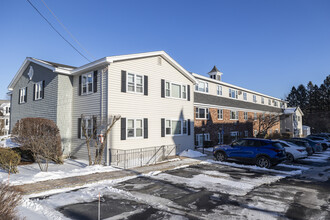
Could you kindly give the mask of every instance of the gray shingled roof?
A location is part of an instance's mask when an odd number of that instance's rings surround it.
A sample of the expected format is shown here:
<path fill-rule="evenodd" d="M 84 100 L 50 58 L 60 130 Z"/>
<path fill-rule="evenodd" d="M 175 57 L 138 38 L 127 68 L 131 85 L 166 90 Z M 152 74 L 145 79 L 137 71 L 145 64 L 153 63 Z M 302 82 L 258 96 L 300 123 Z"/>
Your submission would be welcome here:
<path fill-rule="evenodd" d="M 40 59 L 34 58 L 32 59 L 34 59 L 42 61 L 47 63 L 52 66 L 58 68 L 56 67 L 70 68 L 74 68 L 72 69 L 76 68 L 78 68 L 73 66 L 57 63 L 53 62 Z"/>
<path fill-rule="evenodd" d="M 214 64 L 214 66 L 213 69 L 208 73 L 215 72 L 220 72 Z"/>

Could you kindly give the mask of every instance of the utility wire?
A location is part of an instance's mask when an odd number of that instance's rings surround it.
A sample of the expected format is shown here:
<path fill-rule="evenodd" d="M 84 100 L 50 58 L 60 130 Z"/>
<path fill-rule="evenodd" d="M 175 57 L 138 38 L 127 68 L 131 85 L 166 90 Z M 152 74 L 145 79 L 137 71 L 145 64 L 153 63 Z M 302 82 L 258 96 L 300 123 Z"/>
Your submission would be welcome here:
<path fill-rule="evenodd" d="M 86 56 L 85 56 L 76 48 L 66 39 L 65 38 L 64 36 L 59 33 L 59 31 L 57 31 L 55 27 L 47 20 L 48 19 L 44 17 L 41 13 L 30 1 L 31 0 L 27 0 L 28 2 L 39 14 L 52 28 L 59 36 L 60 34 L 60 37 L 64 40 L 77 52 L 88 61 L 91 62 Z"/>
<path fill-rule="evenodd" d="M 96 60 L 96 58 L 83 47 L 81 44 L 66 27 L 59 19 L 54 13 L 48 6 L 45 2 L 44 0 L 41 0 L 43 3 L 55 18 L 58 22 L 66 31 L 77 44 L 91 57 L 95 60 Z"/>

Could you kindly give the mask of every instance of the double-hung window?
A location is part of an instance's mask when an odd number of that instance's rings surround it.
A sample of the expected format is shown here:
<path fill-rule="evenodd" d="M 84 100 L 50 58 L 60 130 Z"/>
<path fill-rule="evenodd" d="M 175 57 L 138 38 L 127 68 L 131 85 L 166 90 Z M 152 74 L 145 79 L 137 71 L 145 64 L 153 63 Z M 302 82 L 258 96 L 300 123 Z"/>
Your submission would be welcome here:
<path fill-rule="evenodd" d="M 26 101 L 26 95 L 27 97 L 26 90 L 27 90 L 26 87 L 19 90 L 19 103 L 25 103 Z"/>
<path fill-rule="evenodd" d="M 182 124 L 183 130 L 182 128 L 183 134 L 187 134 L 187 128 L 188 130 L 187 125 L 187 120 L 183 120 L 183 126 Z"/>
<path fill-rule="evenodd" d="M 223 120 L 223 109 L 218 109 L 218 120 Z"/>
<path fill-rule="evenodd" d="M 257 103 L 255 102 L 257 102 L 257 98 L 256 95 L 253 95 L 253 102 Z"/>
<path fill-rule="evenodd" d="M 247 101 L 247 93 L 245 92 L 243 92 L 243 100 Z"/>
<path fill-rule="evenodd" d="M 222 96 L 222 87 L 223 86 L 219 85 L 217 87 L 217 95 Z"/>
<path fill-rule="evenodd" d="M 128 73 L 127 76 L 127 90 L 128 92 L 143 93 L 143 77 L 144 76 L 131 73 Z"/>
<path fill-rule="evenodd" d="M 165 129 L 166 135 L 180 135 L 187 134 L 187 121 L 185 120 L 166 120 L 165 123 Z"/>
<path fill-rule="evenodd" d="M 80 94 L 88 94 L 93 93 L 93 73 L 85 73 L 87 74 L 83 74 L 81 80 L 82 78 L 81 89 L 82 93 Z"/>
<path fill-rule="evenodd" d="M 201 92 L 208 93 L 208 83 L 203 81 L 198 81 L 198 82 L 195 87 L 195 90 Z"/>
<path fill-rule="evenodd" d="M 237 99 L 238 97 L 237 90 L 233 89 L 229 89 L 229 97 Z"/>
<path fill-rule="evenodd" d="M 277 107 L 277 105 L 278 105 L 276 100 L 274 100 L 274 106 Z"/>
<path fill-rule="evenodd" d="M 143 136 L 143 120 L 141 119 L 127 119 L 127 136 L 128 138 L 141 137 Z"/>
<path fill-rule="evenodd" d="M 37 83 L 36 82 L 34 89 L 35 87 L 34 96 L 35 99 L 33 100 L 39 100 L 43 98 L 42 95 L 44 87 L 43 89 L 43 83 L 42 81 Z"/>
<path fill-rule="evenodd" d="M 271 105 L 271 99 L 268 99 L 268 105 Z"/>
<path fill-rule="evenodd" d="M 248 112 L 244 112 L 244 120 L 248 120 Z"/>
<path fill-rule="evenodd" d="M 196 107 L 196 119 L 208 119 L 209 117 L 209 109 L 207 108 L 200 108 Z"/>
<path fill-rule="evenodd" d="M 93 133 L 93 122 L 92 117 L 84 117 L 86 118 L 82 118 L 81 125 L 81 132 L 82 136 L 80 137 L 85 138 L 85 135 L 87 135 L 87 137 L 91 137 Z"/>
<path fill-rule="evenodd" d="M 180 135 L 182 134 L 181 125 L 181 121 L 179 120 L 172 120 L 172 134 L 175 135 Z"/>
<path fill-rule="evenodd" d="M 232 111 L 231 109 L 230 114 L 230 119 L 233 120 L 238 120 L 238 111 Z"/>
<path fill-rule="evenodd" d="M 261 97 L 261 104 L 264 104 L 264 97 Z"/>
<path fill-rule="evenodd" d="M 165 91 L 166 97 L 169 97 L 183 99 L 187 99 L 187 86 L 176 83 L 166 81 L 165 87 Z"/>

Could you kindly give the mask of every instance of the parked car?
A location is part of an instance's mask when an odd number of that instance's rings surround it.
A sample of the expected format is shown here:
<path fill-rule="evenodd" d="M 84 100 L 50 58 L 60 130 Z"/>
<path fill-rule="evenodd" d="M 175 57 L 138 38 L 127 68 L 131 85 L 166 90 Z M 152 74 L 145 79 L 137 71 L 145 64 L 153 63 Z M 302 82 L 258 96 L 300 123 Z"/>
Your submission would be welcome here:
<path fill-rule="evenodd" d="M 320 133 L 316 134 L 309 135 L 309 136 L 313 136 L 325 138 L 329 141 L 330 141 L 330 133 Z"/>
<path fill-rule="evenodd" d="M 308 156 L 309 156 L 313 154 L 313 150 L 309 143 L 308 142 L 308 141 L 303 140 L 287 139 L 283 141 L 285 141 L 291 143 L 292 143 L 298 146 L 303 147 L 305 148 L 308 154 Z"/>
<path fill-rule="evenodd" d="M 270 140 L 254 138 L 244 138 L 233 142 L 231 145 L 226 145 L 216 146 L 213 151 L 213 154 L 216 160 L 222 161 L 231 160 L 235 160 L 249 162 L 255 164 L 260 167 L 270 168 L 271 166 L 276 165 L 282 161 L 286 160 L 286 155 L 285 150 L 279 142 Z"/>
<path fill-rule="evenodd" d="M 315 141 L 305 138 L 293 138 L 291 139 L 299 140 L 303 140 L 307 141 L 312 148 L 313 149 L 313 153 L 322 151 L 322 147 L 321 144 Z"/>
<path fill-rule="evenodd" d="M 309 136 L 306 137 L 306 138 L 320 143 L 324 151 L 328 149 L 330 146 L 330 141 L 325 138 L 322 137 L 309 135 Z"/>
<path fill-rule="evenodd" d="M 285 148 L 287 160 L 290 162 L 293 162 L 298 159 L 302 159 L 307 157 L 308 155 L 308 154 L 305 147 L 299 147 L 299 146 L 294 144 L 290 142 L 288 142 L 281 140 L 274 140 L 277 141 Z"/>

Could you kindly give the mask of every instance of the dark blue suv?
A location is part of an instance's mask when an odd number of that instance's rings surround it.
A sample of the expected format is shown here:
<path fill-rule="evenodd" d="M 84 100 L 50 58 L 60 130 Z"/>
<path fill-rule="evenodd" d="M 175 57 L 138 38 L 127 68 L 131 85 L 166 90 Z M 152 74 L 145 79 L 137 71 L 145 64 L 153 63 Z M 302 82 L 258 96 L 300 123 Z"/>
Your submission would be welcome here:
<path fill-rule="evenodd" d="M 240 139 L 234 142 L 230 145 L 224 145 L 215 147 L 213 153 L 216 159 L 220 161 L 232 160 L 236 160 L 253 163 L 260 167 L 270 168 L 271 166 L 276 165 L 286 159 L 286 155 L 285 150 L 278 142 L 264 139 L 250 138 L 243 138 L 245 139 Z"/>

